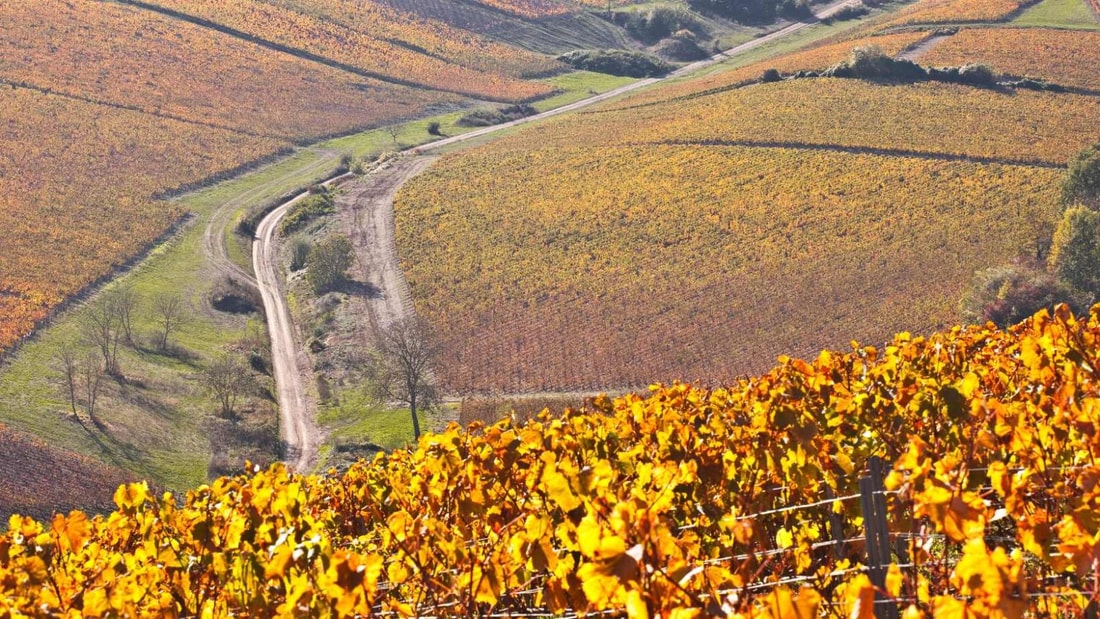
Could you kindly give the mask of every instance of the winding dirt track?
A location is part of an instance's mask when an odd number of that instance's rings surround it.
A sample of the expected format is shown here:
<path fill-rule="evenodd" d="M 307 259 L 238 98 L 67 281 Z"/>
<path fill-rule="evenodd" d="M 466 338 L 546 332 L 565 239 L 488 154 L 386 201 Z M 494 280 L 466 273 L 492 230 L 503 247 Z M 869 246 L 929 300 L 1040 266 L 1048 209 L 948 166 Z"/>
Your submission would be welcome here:
<path fill-rule="evenodd" d="M 367 303 L 367 318 L 373 331 L 394 320 L 411 316 L 414 311 L 406 282 L 399 266 L 394 239 L 393 198 L 403 184 L 428 168 L 437 157 L 434 151 L 520 125 L 580 109 L 665 80 L 686 75 L 795 33 L 817 22 L 813 20 L 795 23 L 701 61 L 687 65 L 663 77 L 646 79 L 540 114 L 454 136 L 412 149 L 402 158 L 346 185 L 348 192 L 339 202 L 341 208 L 355 209 L 355 225 L 351 235 L 359 263 L 372 290 Z M 307 388 L 313 377 L 307 354 L 296 342 L 295 331 L 278 274 L 278 257 L 275 231 L 279 222 L 294 202 L 302 198 L 304 194 L 269 214 L 260 224 L 253 248 L 253 266 L 265 306 L 272 343 L 272 359 L 277 387 L 282 433 L 287 451 L 287 461 L 296 470 L 306 472 L 314 465 L 319 435 L 313 420 L 313 405 Z M 816 12 L 817 19 L 825 19 L 846 7 L 860 4 L 863 0 L 839 0 Z"/>
<path fill-rule="evenodd" d="M 313 376 L 308 357 L 296 341 L 294 326 L 278 274 L 278 247 L 275 237 L 279 223 L 291 207 L 308 194 L 302 194 L 279 207 L 261 221 L 253 245 L 253 259 L 257 283 L 265 308 L 271 341 L 273 368 L 280 414 L 280 428 L 286 451 L 286 461 L 296 471 L 307 472 L 313 464 L 319 437 L 312 420 L 313 407 L 303 377 Z"/>
<path fill-rule="evenodd" d="M 255 286 L 256 281 L 252 274 L 233 262 L 228 255 L 225 234 L 231 217 L 241 207 L 255 200 L 282 180 L 277 178 L 256 186 L 236 196 L 218 208 L 211 216 L 204 231 L 202 242 L 203 251 L 209 265 L 214 271 L 214 275 L 234 277 L 246 285 Z M 319 159 L 295 171 L 294 174 L 308 174 L 324 169 L 341 156 L 339 152 L 328 150 L 314 150 L 320 155 Z"/>

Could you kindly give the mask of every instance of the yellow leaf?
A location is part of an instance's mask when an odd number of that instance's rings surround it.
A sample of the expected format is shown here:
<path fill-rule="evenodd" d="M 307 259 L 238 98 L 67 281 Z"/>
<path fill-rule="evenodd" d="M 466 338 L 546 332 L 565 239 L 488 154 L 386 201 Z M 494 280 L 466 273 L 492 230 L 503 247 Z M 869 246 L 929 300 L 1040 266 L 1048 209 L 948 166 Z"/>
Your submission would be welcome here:
<path fill-rule="evenodd" d="M 632 590 L 627 593 L 626 600 L 626 610 L 630 619 L 648 619 L 649 615 L 647 606 L 639 591 Z"/>
<path fill-rule="evenodd" d="M 860 574 L 845 585 L 844 608 L 849 619 L 874 619 L 874 601 L 875 595 L 873 586 L 866 574 Z"/>
<path fill-rule="evenodd" d="M 551 500 L 555 502 L 563 511 L 568 512 L 580 506 L 581 502 L 572 491 L 568 479 L 559 472 L 552 454 L 547 454 L 552 457 L 546 458 L 546 464 L 542 473 L 541 482 Z"/>
<path fill-rule="evenodd" d="M 886 590 L 890 596 L 895 598 L 900 597 L 902 585 L 904 581 L 903 575 L 899 567 L 896 563 L 892 563 L 889 567 L 886 577 L 885 584 Z"/>
<path fill-rule="evenodd" d="M 792 533 L 784 528 L 780 528 L 776 534 L 776 544 L 778 548 L 783 549 L 790 548 L 793 544 L 793 537 Z"/>

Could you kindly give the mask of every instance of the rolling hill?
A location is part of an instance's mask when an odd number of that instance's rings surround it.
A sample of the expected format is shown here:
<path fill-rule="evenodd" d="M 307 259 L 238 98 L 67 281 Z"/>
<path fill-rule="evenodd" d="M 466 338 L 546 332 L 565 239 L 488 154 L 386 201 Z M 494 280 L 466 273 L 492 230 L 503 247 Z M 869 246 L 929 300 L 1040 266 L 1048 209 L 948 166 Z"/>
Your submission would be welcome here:
<path fill-rule="evenodd" d="M 765 368 L 779 353 L 805 354 L 850 340 L 880 341 L 899 329 L 926 332 L 958 321 L 958 302 L 974 272 L 1039 252 L 1057 217 L 1061 168 L 1100 133 L 1100 107 L 1077 60 L 1091 53 L 1093 33 L 1005 27 L 963 30 L 953 37 L 935 33 L 944 22 L 1008 19 L 1019 15 L 1017 4 L 928 2 L 805 51 L 655 89 L 452 156 L 402 190 L 397 206 L 398 245 L 418 310 L 437 326 L 445 341 L 444 384 L 462 394 L 639 387 L 654 379 L 720 382 Z M 910 52 L 933 66 L 987 62 L 1007 80 L 1027 76 L 1072 87 L 1060 93 L 930 82 L 906 83 L 813 77 L 758 83 L 766 68 L 786 75 L 829 68 L 855 48 L 871 46 L 893 55 Z M 925 28 L 890 34 L 898 19 Z"/>

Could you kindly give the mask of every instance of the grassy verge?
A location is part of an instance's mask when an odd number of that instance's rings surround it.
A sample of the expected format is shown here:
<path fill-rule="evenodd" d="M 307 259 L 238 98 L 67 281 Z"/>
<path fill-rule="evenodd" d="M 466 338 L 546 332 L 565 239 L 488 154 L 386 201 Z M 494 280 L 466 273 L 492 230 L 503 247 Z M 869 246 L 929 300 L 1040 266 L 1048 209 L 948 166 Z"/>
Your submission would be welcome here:
<path fill-rule="evenodd" d="M 597 94 L 603 93 L 636 81 L 634 78 L 615 76 L 585 71 L 578 71 L 543 80 L 559 89 L 562 93 L 537 102 L 532 106 L 541 113 L 553 109 L 576 102 Z"/>
<path fill-rule="evenodd" d="M 126 380 L 105 379 L 103 393 L 97 406 L 106 428 L 80 423 L 69 415 L 69 404 L 57 370 L 56 351 L 81 339 L 80 325 L 88 312 L 85 306 L 75 306 L 42 331 L 0 369 L 0 421 L 64 447 L 130 471 L 167 488 L 182 489 L 204 482 L 217 445 L 210 442 L 216 406 L 196 380 L 209 359 L 233 342 L 263 333 L 259 319 L 203 312 L 203 299 L 214 283 L 203 258 L 202 237 L 208 220 L 221 205 L 239 200 L 242 208 L 254 201 L 268 200 L 313 180 L 327 168 L 317 152 L 305 151 L 275 164 L 179 199 L 195 216 L 189 225 L 133 270 L 112 282 L 106 289 L 128 287 L 140 300 L 134 323 L 135 346 L 121 349 L 120 366 Z M 169 352 L 159 352 L 153 342 L 157 326 L 151 306 L 154 299 L 173 294 L 182 294 L 190 319 L 171 336 Z M 272 403 L 255 397 L 242 407 L 248 414 L 275 417 Z"/>
<path fill-rule="evenodd" d="M 1100 30 L 1100 24 L 1095 13 L 1091 10 L 1084 0 L 1045 0 L 1019 16 L 1012 24 L 1021 26 Z"/>

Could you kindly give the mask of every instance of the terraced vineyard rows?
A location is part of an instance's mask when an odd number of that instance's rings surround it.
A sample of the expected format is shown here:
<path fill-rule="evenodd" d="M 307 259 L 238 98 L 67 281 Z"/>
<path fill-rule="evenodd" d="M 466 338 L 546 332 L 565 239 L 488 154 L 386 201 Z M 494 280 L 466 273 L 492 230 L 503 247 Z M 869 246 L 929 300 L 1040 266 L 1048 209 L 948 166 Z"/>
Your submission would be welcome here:
<path fill-rule="evenodd" d="M 876 341 L 901 328 L 928 330 L 952 321 L 958 297 L 974 270 L 1008 260 L 1035 241 L 1043 224 L 1055 220 L 1059 170 L 789 149 L 645 145 L 502 148 L 500 143 L 467 154 L 448 157 L 404 188 L 397 201 L 397 244 L 418 312 L 436 325 L 445 342 L 444 384 L 453 392 L 512 392 L 603 388 L 679 378 L 718 381 L 759 369 L 784 350 L 800 354 L 855 338 Z"/>
<path fill-rule="evenodd" d="M 552 90 L 546 84 L 526 82 L 511 76 L 472 69 L 453 58 L 441 58 L 415 50 L 417 40 L 434 30 L 443 30 L 443 36 L 432 38 L 437 41 L 449 37 L 459 41 L 473 40 L 478 57 L 520 58 L 521 66 L 532 59 L 531 53 L 477 40 L 475 35 L 411 19 L 403 21 L 397 19 L 383 7 L 368 4 L 375 12 L 350 26 L 336 21 L 270 4 L 245 0 L 157 0 L 151 4 L 213 22 L 257 38 L 353 67 L 382 79 L 493 100 L 513 101 L 527 100 L 548 94 Z M 386 25 L 404 34 L 403 38 L 395 41 L 378 38 L 386 35 L 386 31 L 366 30 L 364 24 Z"/>
<path fill-rule="evenodd" d="M 226 127 L 248 133 L 300 140 L 383 124 L 424 113 L 426 106 L 457 102 L 459 97 L 419 90 L 364 78 L 251 44 L 220 33 L 148 11 L 114 3 L 66 2 L 59 0 L 42 0 L 32 3 L 2 3 L 0 13 L 4 28 L 0 33 L 0 80 L 196 122 Z M 96 70 L 88 70 L 89 58 L 94 59 Z"/>
<path fill-rule="evenodd" d="M 437 21 L 421 19 L 401 11 L 394 10 L 385 4 L 372 0 L 260 0 L 265 3 L 309 15 L 314 15 L 383 41 L 394 42 L 404 47 L 466 67 L 480 71 L 518 77 L 562 69 L 555 61 L 542 55 L 480 37 Z M 546 2 L 546 7 L 557 7 L 554 3 Z"/>
<path fill-rule="evenodd" d="M 0 304 L 3 308 L 0 330 L 0 350 L 6 349 L 24 335 L 56 304 L 126 261 L 183 214 L 175 206 L 150 199 L 157 192 L 200 180 L 287 147 L 285 142 L 201 126 L 127 110 L 102 106 L 22 88 L 0 88 L 0 114 L 5 128 L 0 134 L 0 245 L 5 249 L 0 274 Z"/>
<path fill-rule="evenodd" d="M 119 488 L 110 517 L 90 519 L 78 511 L 45 523 L 15 516 L 0 541 L 0 612 L 156 616 L 397 615 L 424 616 L 616 614 L 637 617 L 699 617 L 716 610 L 738 619 L 872 618 L 878 604 L 894 605 L 906 619 L 953 617 L 984 619 L 1079 616 L 1097 596 L 1096 573 L 1100 416 L 1100 319 L 1076 319 L 1060 307 L 1053 316 L 1043 311 L 1007 333 L 979 326 L 922 337 L 900 334 L 881 350 L 852 343 L 849 353 L 822 352 L 809 362 L 783 356 L 772 371 L 709 391 L 682 385 L 653 388 L 649 397 L 598 398 L 589 410 L 544 413 L 531 422 L 449 429 L 423 438 L 415 450 L 399 450 L 356 465 L 341 475 L 294 477 L 280 467 L 213 481 L 180 498 L 156 496 L 140 483 Z M 884 457 L 890 470 L 882 495 L 883 521 L 898 558 L 874 588 L 862 549 L 870 544 L 860 530 L 870 514 L 856 502 L 859 479 L 873 457 Z"/>
<path fill-rule="evenodd" d="M 860 149 L 892 149 L 947 156 L 983 158 L 1064 166 L 1075 153 L 1093 143 L 1100 127 L 1100 99 L 1084 96 L 1051 94 L 1028 91 L 1001 92 L 947 84 L 880 85 L 856 80 L 822 78 L 788 81 L 627 111 L 588 114 L 567 126 L 563 123 L 540 133 L 540 140 L 565 145 L 606 126 L 607 143 L 685 142 L 792 143 Z"/>
<path fill-rule="evenodd" d="M 41 441 L 14 431 L 0 423 L 0 521 L 5 523 L 14 512 L 47 520 L 57 511 L 66 512 L 75 508 L 90 513 L 110 511 L 114 506 L 111 498 L 119 485 L 133 480 L 133 476 L 73 453 L 53 447 Z M 34 492 L 28 492 L 27 488 L 34 488 Z"/>
<path fill-rule="evenodd" d="M 1074 31 L 1047 29 L 1002 28 L 998 29 L 965 29 L 939 44 L 921 59 L 921 63 L 934 66 L 963 64 L 974 62 L 987 64 L 996 70 L 1017 77 L 1032 77 L 1069 87 L 1100 91 L 1100 73 L 1095 68 L 1100 65 L 1100 32 Z"/>

